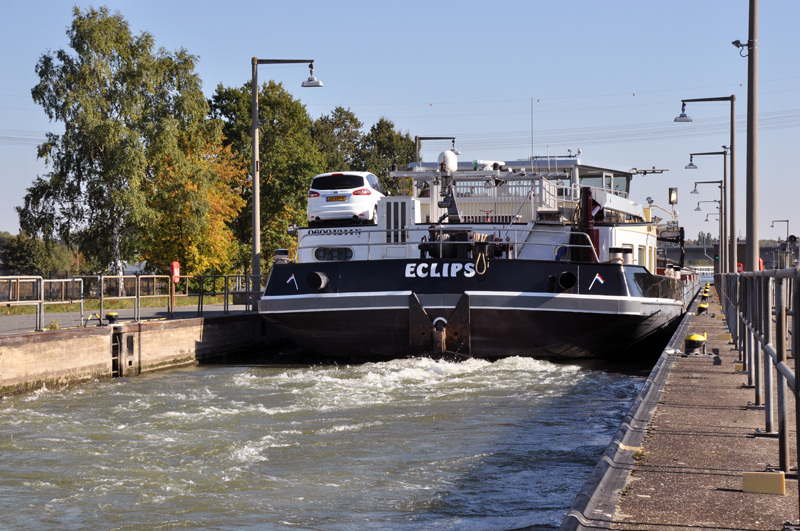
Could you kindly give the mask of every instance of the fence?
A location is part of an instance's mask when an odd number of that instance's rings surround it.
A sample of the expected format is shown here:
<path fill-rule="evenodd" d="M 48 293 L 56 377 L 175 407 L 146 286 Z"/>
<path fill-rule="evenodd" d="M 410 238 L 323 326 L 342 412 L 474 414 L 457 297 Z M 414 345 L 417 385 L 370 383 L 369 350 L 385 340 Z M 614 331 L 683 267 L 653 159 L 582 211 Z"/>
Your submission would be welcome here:
<path fill-rule="evenodd" d="M 235 310 L 246 312 L 256 311 L 258 298 L 265 288 L 266 276 L 223 275 L 181 276 L 175 283 L 169 275 L 141 275 L 99 276 L 78 276 L 68 279 L 51 280 L 36 276 L 18 276 L 0 277 L 0 303 L 8 307 L 23 306 L 36 306 L 35 331 L 43 331 L 46 310 L 53 306 L 77 304 L 81 326 L 87 326 L 95 317 L 100 323 L 106 311 L 120 301 L 130 301 L 133 321 L 142 320 L 143 302 L 149 299 L 163 299 L 164 303 L 160 308 L 166 308 L 167 318 L 175 318 L 176 300 L 196 298 L 196 316 L 202 316 L 209 297 L 222 298 L 222 313 L 227 314 Z M 100 311 L 85 318 L 85 301 L 98 301 Z M 182 309 L 195 307 L 183 304 Z"/>
<path fill-rule="evenodd" d="M 787 399 L 787 389 L 793 394 L 795 409 L 795 426 L 800 426 L 800 408 L 798 404 L 798 385 L 796 379 L 800 366 L 798 339 L 798 322 L 795 318 L 795 301 L 800 300 L 799 268 L 718 275 L 714 278 L 727 320 L 730 326 L 734 342 L 739 347 L 739 359 L 747 373 L 748 385 L 754 389 L 754 405 L 765 407 L 764 430 L 758 435 L 777 436 L 779 443 L 779 469 L 785 473 L 790 472 L 789 417 L 789 403 Z M 790 349 L 794 357 L 794 368 L 787 363 L 787 353 Z M 800 445 L 798 445 L 796 458 L 800 463 Z M 777 431 L 775 431 L 775 411 L 777 411 Z"/>

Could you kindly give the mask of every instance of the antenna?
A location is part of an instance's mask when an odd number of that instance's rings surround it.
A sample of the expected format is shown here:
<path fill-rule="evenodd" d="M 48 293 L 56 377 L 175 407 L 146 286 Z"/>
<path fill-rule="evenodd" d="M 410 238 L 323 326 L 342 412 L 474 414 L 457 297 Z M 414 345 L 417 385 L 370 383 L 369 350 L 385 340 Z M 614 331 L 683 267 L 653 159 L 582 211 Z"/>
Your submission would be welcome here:
<path fill-rule="evenodd" d="M 531 133 L 530 146 L 531 168 L 532 173 L 533 171 L 533 164 L 532 164 L 534 153 L 534 104 L 532 96 L 531 99 Z"/>

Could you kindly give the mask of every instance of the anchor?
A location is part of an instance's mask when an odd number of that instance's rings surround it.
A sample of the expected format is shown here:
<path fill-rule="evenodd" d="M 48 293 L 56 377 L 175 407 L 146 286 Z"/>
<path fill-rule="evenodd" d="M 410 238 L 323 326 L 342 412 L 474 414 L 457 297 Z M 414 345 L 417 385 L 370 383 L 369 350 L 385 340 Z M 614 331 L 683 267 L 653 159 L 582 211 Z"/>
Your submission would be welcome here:
<path fill-rule="evenodd" d="M 427 355 L 440 356 L 449 355 L 464 358 L 471 358 L 470 313 L 469 295 L 464 292 L 448 318 L 440 317 L 432 319 L 421 304 L 416 294 L 412 292 L 409 297 L 409 345 L 412 355 Z"/>

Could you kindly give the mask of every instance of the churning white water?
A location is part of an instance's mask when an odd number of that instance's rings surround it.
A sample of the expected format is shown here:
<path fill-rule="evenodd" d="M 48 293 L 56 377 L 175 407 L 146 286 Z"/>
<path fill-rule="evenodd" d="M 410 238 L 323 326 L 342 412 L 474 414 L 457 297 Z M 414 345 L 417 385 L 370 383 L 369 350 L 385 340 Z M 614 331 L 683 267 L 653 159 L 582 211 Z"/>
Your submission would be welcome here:
<path fill-rule="evenodd" d="M 350 366 L 317 366 L 305 368 L 210 366 L 86 384 L 57 391 L 46 391 L 0 400 L 0 529 L 121 530 L 182 529 L 324 530 L 421 529 L 502 530 L 557 528 L 636 395 L 643 378 L 521 358 L 511 358 L 492 363 L 476 360 L 457 363 L 420 359 Z"/>

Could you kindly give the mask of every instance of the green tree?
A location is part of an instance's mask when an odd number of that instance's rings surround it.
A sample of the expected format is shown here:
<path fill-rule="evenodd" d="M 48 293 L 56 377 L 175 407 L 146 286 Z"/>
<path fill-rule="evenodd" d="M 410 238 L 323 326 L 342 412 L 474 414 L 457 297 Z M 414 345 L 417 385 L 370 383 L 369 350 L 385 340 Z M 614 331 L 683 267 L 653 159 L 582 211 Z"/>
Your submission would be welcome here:
<path fill-rule="evenodd" d="M 93 260 L 111 265 L 112 273 L 121 274 L 123 259 L 134 259 L 139 246 L 139 228 L 148 217 L 147 182 L 158 171 L 153 161 L 178 160 L 189 147 L 180 143 L 198 138 L 192 132 L 202 125 L 208 110 L 199 79 L 194 70 L 196 58 L 182 49 L 172 54 L 162 49 L 154 52 L 154 39 L 148 32 L 133 36 L 127 23 L 119 13 L 110 14 L 107 8 L 81 10 L 75 6 L 73 23 L 67 32 L 72 53 L 64 50 L 42 55 L 36 67 L 40 82 L 32 89 L 33 100 L 43 107 L 49 118 L 64 123 L 64 134 L 48 134 L 46 142 L 39 147 L 39 154 L 54 171 L 37 178 L 29 189 L 23 206 L 17 208 L 22 228 L 33 235 L 42 235 L 49 240 L 57 236 L 71 244 L 80 234 L 80 249 Z"/>
<path fill-rule="evenodd" d="M 401 168 L 414 161 L 415 148 L 414 141 L 408 132 L 404 133 L 395 130 L 394 122 L 382 117 L 376 124 L 372 126 L 365 138 L 358 162 L 358 169 L 372 172 L 381 179 L 388 188 L 394 188 L 393 184 L 387 180 L 393 164 Z"/>
<path fill-rule="evenodd" d="M 202 150 L 192 154 L 179 166 L 164 164 L 152 183 L 152 191 L 149 200 L 153 214 L 143 237 L 144 243 L 142 256 L 150 269 L 164 271 L 168 269 L 172 261 L 179 261 L 183 272 L 188 275 L 207 273 L 223 274 L 230 273 L 238 248 L 228 222 L 237 216 L 244 202 L 239 193 L 231 193 L 231 190 L 243 187 L 248 173 L 240 157 L 233 155 L 229 147 L 222 147 L 220 140 L 211 136 Z"/>
<path fill-rule="evenodd" d="M 271 81 L 262 85 L 258 90 L 260 133 L 260 171 L 261 239 L 263 256 L 271 256 L 274 248 L 291 247 L 296 243 L 285 231 L 291 223 L 304 224 L 308 187 L 313 176 L 324 171 L 324 161 L 312 140 L 310 132 L 311 122 L 304 105 L 285 90 L 282 84 Z M 248 83 L 239 88 L 227 88 L 219 85 L 211 101 L 212 117 L 224 120 L 223 132 L 228 145 L 243 155 L 251 169 L 251 91 Z M 237 238 L 244 242 L 251 242 L 252 199 L 248 190 L 245 198 L 249 207 L 242 210 L 234 224 Z M 248 270 L 249 255 L 241 256 L 243 269 Z"/>
<path fill-rule="evenodd" d="M 41 272 L 40 265 L 42 261 L 43 248 L 38 245 L 38 241 L 21 234 L 8 240 L 5 244 L 3 250 L 3 261 L 7 269 L 12 272 L 25 275 L 36 274 Z"/>
<path fill-rule="evenodd" d="M 364 139 L 361 129 L 363 125 L 350 110 L 337 106 L 332 112 L 330 116 L 323 116 L 312 123 L 311 134 L 315 145 L 325 159 L 325 172 L 352 170 L 359 160 L 360 152 L 363 148 Z"/>
<path fill-rule="evenodd" d="M 14 235 L 6 231 L 0 231 L 0 253 L 1 253 L 7 242 L 14 238 Z"/>
<path fill-rule="evenodd" d="M 52 272 L 63 272 L 74 269 L 75 258 L 72 252 L 63 244 L 57 241 L 45 242 L 39 239 L 30 238 L 23 233 L 17 236 L 13 236 L 5 241 L 2 251 L 2 260 L 7 270 L 20 274 L 48 276 Z"/>

